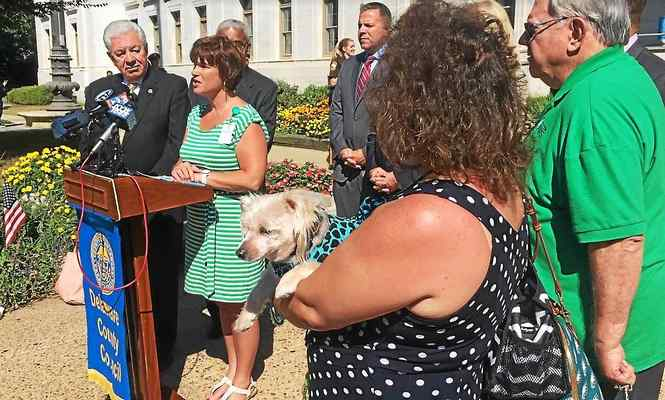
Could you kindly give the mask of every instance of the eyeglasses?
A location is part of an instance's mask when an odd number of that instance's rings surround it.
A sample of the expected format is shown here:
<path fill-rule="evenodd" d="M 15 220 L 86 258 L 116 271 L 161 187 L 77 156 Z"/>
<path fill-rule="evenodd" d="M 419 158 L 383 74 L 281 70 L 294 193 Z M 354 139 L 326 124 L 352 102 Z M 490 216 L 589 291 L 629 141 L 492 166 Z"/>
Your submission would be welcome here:
<path fill-rule="evenodd" d="M 526 43 L 530 43 L 535 37 L 557 23 L 571 17 L 567 16 L 562 16 L 547 21 L 536 23 L 532 23 L 528 22 L 524 23 L 524 38 Z M 539 28 L 545 26 L 544 28 L 539 30 Z"/>

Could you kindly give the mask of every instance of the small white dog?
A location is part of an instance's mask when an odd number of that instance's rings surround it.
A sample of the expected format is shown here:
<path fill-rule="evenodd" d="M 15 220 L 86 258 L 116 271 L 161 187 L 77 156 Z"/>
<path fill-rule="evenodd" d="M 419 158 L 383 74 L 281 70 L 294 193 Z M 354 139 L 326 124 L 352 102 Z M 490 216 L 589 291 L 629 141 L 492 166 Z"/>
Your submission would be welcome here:
<path fill-rule="evenodd" d="M 330 197 L 302 189 L 296 189 L 287 192 L 265 195 L 250 195 L 241 197 L 241 223 L 244 239 L 236 253 L 242 259 L 251 261 L 263 258 L 269 261 L 256 287 L 251 293 L 234 325 L 235 331 L 243 331 L 249 328 L 268 303 L 274 298 L 287 297 L 295 292 L 298 283 L 312 273 L 319 263 L 314 261 L 307 261 L 309 251 L 323 240 L 330 226 L 329 210 L 331 206 Z M 280 279 L 274 268 L 273 263 L 286 263 L 294 266 Z"/>

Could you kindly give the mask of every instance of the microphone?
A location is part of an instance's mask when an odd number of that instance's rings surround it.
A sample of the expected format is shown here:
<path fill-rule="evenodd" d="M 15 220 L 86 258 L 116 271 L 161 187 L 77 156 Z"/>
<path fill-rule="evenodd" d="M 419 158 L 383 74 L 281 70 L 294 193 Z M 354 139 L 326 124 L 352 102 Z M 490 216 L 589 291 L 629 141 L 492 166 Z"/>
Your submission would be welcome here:
<path fill-rule="evenodd" d="M 118 95 L 110 98 L 105 102 L 108 107 L 107 115 L 116 121 L 121 128 L 131 130 L 136 126 L 136 119 L 134 111 L 134 105 L 130 100 L 126 93 L 122 93 Z"/>
<path fill-rule="evenodd" d="M 100 112 L 100 111 L 104 111 L 107 107 L 106 101 L 110 99 L 114 95 L 115 91 L 112 89 L 106 89 L 96 95 L 94 99 L 96 106 L 87 111 L 91 114 L 94 115 Z"/>
<path fill-rule="evenodd" d="M 55 118 L 52 124 L 52 133 L 55 139 L 68 139 L 75 136 L 79 129 L 87 126 L 90 122 L 92 117 L 100 117 L 109 107 L 107 102 L 114 94 L 114 89 L 106 89 L 96 95 L 94 99 L 96 105 L 90 109 L 78 110 L 70 112 L 61 117 Z"/>
<path fill-rule="evenodd" d="M 75 132 L 89 124 L 90 120 L 90 116 L 88 112 L 84 110 L 77 110 L 68 113 L 61 117 L 54 119 L 52 126 L 52 133 L 55 139 L 66 139 L 75 136 Z"/>
<path fill-rule="evenodd" d="M 89 153 L 90 155 L 95 153 L 99 148 L 111 138 L 115 129 L 117 128 L 118 124 L 115 120 L 114 122 L 113 122 L 109 125 L 99 138 L 97 142 L 93 147 Z"/>
<path fill-rule="evenodd" d="M 91 150 L 89 154 L 93 154 L 105 143 L 111 138 L 118 127 L 129 130 L 134 128 L 136 124 L 136 119 L 134 111 L 134 106 L 125 93 L 121 93 L 104 101 L 104 103 L 108 108 L 106 115 L 110 117 L 113 122 L 107 127 Z"/>

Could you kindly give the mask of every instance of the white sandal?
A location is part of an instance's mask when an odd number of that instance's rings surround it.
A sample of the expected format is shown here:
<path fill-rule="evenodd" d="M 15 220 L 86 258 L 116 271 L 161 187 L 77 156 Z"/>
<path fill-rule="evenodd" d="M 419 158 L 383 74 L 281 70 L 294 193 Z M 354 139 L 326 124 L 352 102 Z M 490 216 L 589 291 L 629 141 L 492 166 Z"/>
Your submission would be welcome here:
<path fill-rule="evenodd" d="M 224 394 L 219 400 L 228 400 L 231 395 L 235 394 L 244 395 L 247 400 L 253 398 L 258 392 L 255 381 L 252 379 L 247 389 L 244 389 L 234 386 L 231 384 Z"/>
<path fill-rule="evenodd" d="M 221 380 L 211 387 L 209 397 L 213 396 L 215 391 L 216 391 L 225 385 L 227 385 L 232 388 L 232 382 L 229 378 L 228 376 L 224 375 Z"/>

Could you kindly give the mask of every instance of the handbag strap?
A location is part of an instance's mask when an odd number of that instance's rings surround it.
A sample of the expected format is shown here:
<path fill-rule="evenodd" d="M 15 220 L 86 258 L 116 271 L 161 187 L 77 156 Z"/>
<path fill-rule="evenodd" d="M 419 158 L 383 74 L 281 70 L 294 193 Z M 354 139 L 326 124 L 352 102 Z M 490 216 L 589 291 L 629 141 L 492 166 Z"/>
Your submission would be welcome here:
<path fill-rule="evenodd" d="M 532 260 L 532 264 L 535 264 L 539 249 L 541 249 L 546 260 L 546 263 L 552 277 L 558 301 L 553 303 L 553 311 L 561 315 L 569 321 L 569 313 L 565 306 L 563 292 L 561 288 L 560 282 L 557 276 L 550 256 L 542 234 L 542 227 L 538 219 L 530 196 L 524 195 L 524 199 L 525 211 L 531 221 L 532 227 L 536 234 L 536 238 Z"/>

